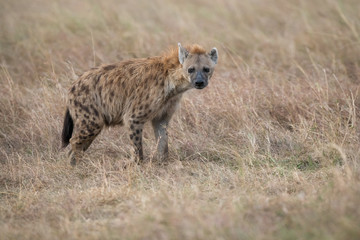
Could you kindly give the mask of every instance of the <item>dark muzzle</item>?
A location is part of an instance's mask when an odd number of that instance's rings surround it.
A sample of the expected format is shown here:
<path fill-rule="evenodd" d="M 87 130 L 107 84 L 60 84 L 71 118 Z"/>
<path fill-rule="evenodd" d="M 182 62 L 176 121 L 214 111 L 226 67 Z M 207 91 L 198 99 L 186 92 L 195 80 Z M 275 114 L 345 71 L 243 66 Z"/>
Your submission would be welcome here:
<path fill-rule="evenodd" d="M 194 87 L 198 89 L 202 89 L 202 88 L 206 87 L 207 83 L 206 85 L 206 78 L 202 75 L 200 71 L 199 71 L 196 76 L 196 78 L 194 82 Z"/>

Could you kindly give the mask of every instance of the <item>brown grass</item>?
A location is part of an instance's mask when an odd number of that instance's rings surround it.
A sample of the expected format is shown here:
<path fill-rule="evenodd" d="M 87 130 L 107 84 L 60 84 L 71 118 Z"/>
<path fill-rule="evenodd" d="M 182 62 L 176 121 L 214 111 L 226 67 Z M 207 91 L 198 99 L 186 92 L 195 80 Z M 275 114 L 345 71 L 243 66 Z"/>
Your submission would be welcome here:
<path fill-rule="evenodd" d="M 162 1 L 90 1 L 0 0 L 0 239 L 360 239 L 359 93 L 360 75 L 360 4 L 358 0 L 335 1 L 268 0 Z M 184 97 L 181 108 L 175 115 L 169 132 L 171 157 L 169 164 L 161 165 L 152 163 L 124 168 L 132 148 L 124 128 L 114 128 L 104 131 L 88 150 L 85 163 L 75 168 L 70 167 L 65 151 L 59 151 L 60 137 L 67 89 L 77 74 L 98 64 L 115 62 L 123 59 L 159 55 L 178 42 L 183 44 L 198 43 L 209 48 L 216 46 L 220 54 L 219 65 L 209 87 L 202 91 L 192 90 Z M 145 128 L 145 152 L 149 157 L 155 152 L 155 144 L 150 125 Z"/>

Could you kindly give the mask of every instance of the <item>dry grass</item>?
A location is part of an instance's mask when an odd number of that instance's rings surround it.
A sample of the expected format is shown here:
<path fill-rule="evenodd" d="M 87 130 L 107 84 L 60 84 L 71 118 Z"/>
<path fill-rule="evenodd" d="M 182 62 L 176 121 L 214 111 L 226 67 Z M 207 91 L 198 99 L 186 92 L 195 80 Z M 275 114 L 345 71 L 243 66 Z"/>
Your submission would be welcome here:
<path fill-rule="evenodd" d="M 359 93 L 360 73 L 360 5 L 358 0 L 334 1 L 275 0 L 185 1 L 90 1 L 0 0 L 0 7 L 0 211 L 0 239 L 360 239 Z M 72 169 L 66 157 L 66 151 L 59 151 L 61 130 L 67 89 L 76 74 L 101 63 L 109 63 L 128 58 L 156 55 L 180 41 L 184 44 L 196 42 L 209 48 L 215 46 L 220 50 L 220 61 L 216 74 L 208 88 L 202 91 L 191 90 L 183 100 L 182 105 L 171 123 L 170 136 L 171 161 L 166 165 L 150 163 L 123 169 L 124 163 L 128 162 L 131 146 L 124 129 L 114 128 L 104 131 L 90 148 L 84 164 Z M 148 156 L 154 154 L 155 146 L 150 126 L 145 127 L 145 149 Z"/>

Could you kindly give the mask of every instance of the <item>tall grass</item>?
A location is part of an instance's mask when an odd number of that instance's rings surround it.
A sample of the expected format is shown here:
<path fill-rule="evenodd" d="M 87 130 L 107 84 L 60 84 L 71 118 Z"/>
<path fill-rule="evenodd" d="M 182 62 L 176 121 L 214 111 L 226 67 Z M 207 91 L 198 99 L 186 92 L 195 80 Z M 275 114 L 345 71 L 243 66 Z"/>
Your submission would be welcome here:
<path fill-rule="evenodd" d="M 4 1 L 0 2 L 0 225 L 1 239 L 360 239 L 359 119 L 360 43 L 360 4 L 357 0 L 335 1 L 274 0 L 184 1 L 68 1 Z M 158 55 L 177 44 L 198 43 L 208 48 L 216 46 L 221 56 L 215 75 L 207 88 L 201 91 L 192 90 L 187 93 L 170 125 L 170 161 L 166 164 L 149 161 L 141 166 L 130 165 L 132 148 L 125 129 L 116 127 L 103 131 L 87 152 L 84 163 L 72 169 L 64 151 L 60 149 L 60 136 L 67 89 L 78 74 L 94 66 L 130 58 Z M 144 134 L 145 153 L 150 160 L 156 150 L 151 127 L 147 125 Z"/>

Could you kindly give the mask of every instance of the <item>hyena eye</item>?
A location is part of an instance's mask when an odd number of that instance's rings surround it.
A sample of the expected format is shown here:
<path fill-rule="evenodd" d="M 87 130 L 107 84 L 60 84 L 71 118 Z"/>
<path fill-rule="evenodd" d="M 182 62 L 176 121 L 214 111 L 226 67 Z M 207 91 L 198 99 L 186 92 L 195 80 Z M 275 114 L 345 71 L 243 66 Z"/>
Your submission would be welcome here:
<path fill-rule="evenodd" d="M 188 73 L 193 73 L 195 71 L 194 67 L 192 67 L 188 69 Z"/>
<path fill-rule="evenodd" d="M 208 67 L 204 67 L 203 70 L 203 71 L 207 73 L 211 71 L 210 70 Z"/>

